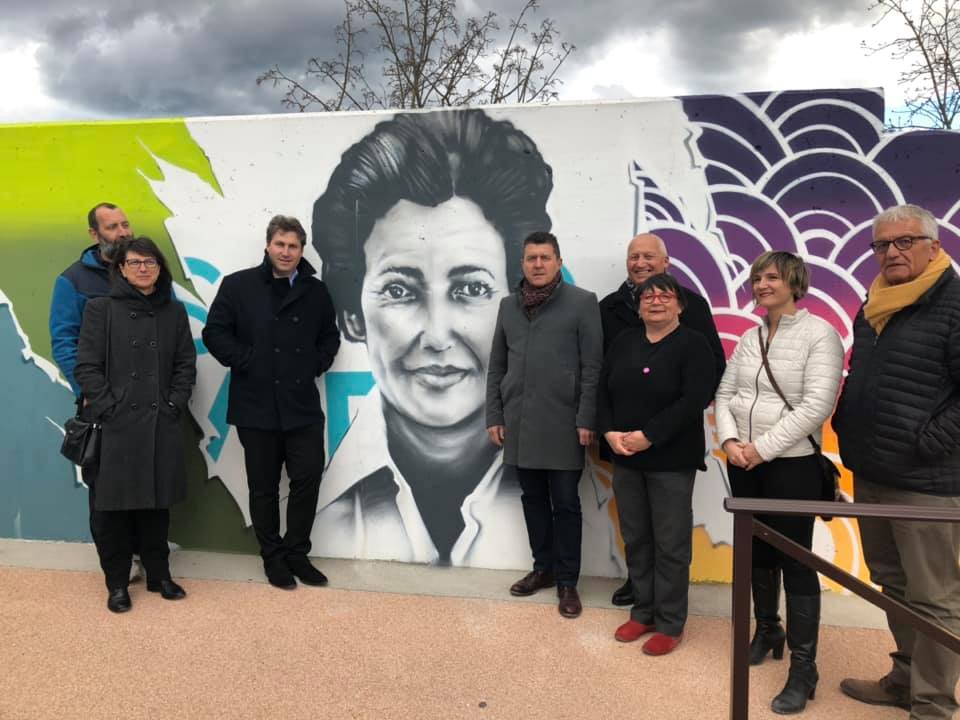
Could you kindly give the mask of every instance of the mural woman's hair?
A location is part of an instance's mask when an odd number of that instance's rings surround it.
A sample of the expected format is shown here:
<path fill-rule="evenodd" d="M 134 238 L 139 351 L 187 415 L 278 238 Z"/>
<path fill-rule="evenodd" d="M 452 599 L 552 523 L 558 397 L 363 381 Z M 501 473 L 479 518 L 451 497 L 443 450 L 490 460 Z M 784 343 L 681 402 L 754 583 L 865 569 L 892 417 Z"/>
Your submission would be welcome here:
<path fill-rule="evenodd" d="M 322 277 L 329 287 L 341 319 L 345 311 L 361 318 L 360 293 L 365 272 L 364 245 L 377 221 L 402 199 L 433 208 L 456 196 L 474 201 L 504 241 L 508 276 L 511 286 L 520 281 L 523 238 L 533 231 L 549 230 L 552 225 L 545 206 L 553 186 L 552 169 L 544 160 L 531 138 L 507 121 L 495 121 L 480 109 L 401 114 L 377 124 L 372 132 L 345 151 L 322 196 L 313 204 L 312 241 L 323 261 Z"/>
<path fill-rule="evenodd" d="M 133 252 L 142 256 L 155 258 L 158 264 L 159 272 L 156 287 L 163 292 L 168 292 L 172 286 L 172 275 L 165 257 L 159 248 L 149 237 L 141 236 L 120 241 L 111 260 L 111 274 L 115 282 L 122 277 L 120 270 L 126 259 L 128 253 Z"/>

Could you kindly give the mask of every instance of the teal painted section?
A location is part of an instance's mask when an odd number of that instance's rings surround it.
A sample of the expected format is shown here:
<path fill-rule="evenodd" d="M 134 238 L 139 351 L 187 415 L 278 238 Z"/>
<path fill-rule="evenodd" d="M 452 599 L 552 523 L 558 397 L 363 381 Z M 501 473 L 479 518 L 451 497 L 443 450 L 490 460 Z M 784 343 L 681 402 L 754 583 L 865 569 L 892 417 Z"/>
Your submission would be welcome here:
<path fill-rule="evenodd" d="M 219 436 L 208 443 L 207 451 L 214 460 L 218 460 L 230 429 L 226 419 L 229 393 L 230 372 L 228 371 L 222 382 L 208 416 L 208 418 L 217 430 Z"/>
<path fill-rule="evenodd" d="M 24 346 L 12 319 L 9 306 L 0 307 L 0 395 L 3 399 L 3 411 L 0 415 L 0 452 L 3 480 L 0 484 L 0 537 L 31 539 L 58 539 L 72 541 L 89 541 L 87 490 L 76 483 L 73 466 L 60 456 L 61 432 L 48 418 L 60 425 L 75 412 L 73 393 L 67 388 L 54 382 L 30 360 L 25 360 L 22 353 Z"/>
<path fill-rule="evenodd" d="M 369 372 L 329 372 L 324 375 L 327 403 L 327 441 L 331 457 L 335 452 L 350 426 L 349 397 L 366 396 L 374 386 L 373 375 Z"/>

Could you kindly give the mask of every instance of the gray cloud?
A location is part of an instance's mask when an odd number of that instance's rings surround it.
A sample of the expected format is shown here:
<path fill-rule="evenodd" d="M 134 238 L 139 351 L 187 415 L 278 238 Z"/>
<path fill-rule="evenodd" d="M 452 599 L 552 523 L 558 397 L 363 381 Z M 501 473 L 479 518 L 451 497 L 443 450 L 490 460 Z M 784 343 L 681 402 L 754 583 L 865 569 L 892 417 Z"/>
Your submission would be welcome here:
<path fill-rule="evenodd" d="M 309 55 L 327 57 L 334 51 L 333 29 L 343 16 L 340 2 L 307 0 L 249 0 L 245 2 L 170 0 L 147 9 L 138 0 L 114 0 L 110 3 L 66 0 L 6 0 L 0 39 L 41 42 L 38 60 L 47 92 L 67 105 L 110 116 L 207 115 L 281 111 L 281 91 L 255 85 L 256 76 L 276 63 L 292 74 L 301 72 Z M 567 72 L 592 60 L 612 39 L 655 29 L 665 30 L 671 42 L 669 63 L 677 87 L 707 92 L 751 89 L 751 76 L 780 35 L 810 26 L 816 19 L 825 24 L 865 15 L 863 0 L 809 0 L 805 4 L 779 0 L 674 0 L 671 4 L 646 0 L 607 0 L 586 13 L 581 2 L 553 0 L 531 18 L 531 27 L 548 15 L 555 20 L 563 38 L 578 45 Z M 495 0 L 490 7 L 506 19 L 515 11 L 517 0 Z M 477 13 L 478 2 L 465 7 Z"/>

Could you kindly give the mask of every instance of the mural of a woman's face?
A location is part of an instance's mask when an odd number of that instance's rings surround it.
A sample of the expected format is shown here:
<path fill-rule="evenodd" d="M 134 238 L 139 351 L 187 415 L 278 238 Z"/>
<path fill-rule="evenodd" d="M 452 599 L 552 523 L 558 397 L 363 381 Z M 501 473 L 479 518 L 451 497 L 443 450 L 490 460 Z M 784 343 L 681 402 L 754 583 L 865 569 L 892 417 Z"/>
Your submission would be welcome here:
<path fill-rule="evenodd" d="M 382 396 L 400 413 L 428 427 L 454 426 L 479 410 L 484 402 L 487 364 L 500 300 L 508 290 L 504 241 L 473 201 L 455 197 L 433 208 L 402 200 L 376 223 L 364 247 L 366 270 L 362 287 L 361 305 L 371 369 Z"/>

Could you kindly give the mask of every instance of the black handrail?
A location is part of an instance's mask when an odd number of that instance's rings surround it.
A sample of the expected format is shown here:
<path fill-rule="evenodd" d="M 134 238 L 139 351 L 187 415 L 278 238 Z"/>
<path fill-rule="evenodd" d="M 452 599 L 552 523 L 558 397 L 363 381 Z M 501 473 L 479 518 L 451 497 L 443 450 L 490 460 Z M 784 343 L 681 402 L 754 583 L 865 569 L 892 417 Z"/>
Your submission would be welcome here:
<path fill-rule="evenodd" d="M 726 498 L 723 507 L 734 515 L 733 587 L 730 720 L 747 720 L 749 709 L 749 648 L 752 553 L 752 537 L 757 536 L 799 562 L 819 572 L 905 623 L 955 652 L 960 653 L 960 638 L 907 606 L 889 597 L 755 519 L 755 514 L 897 519 L 911 521 L 960 522 L 960 510 L 912 506 L 750 498 Z"/>

